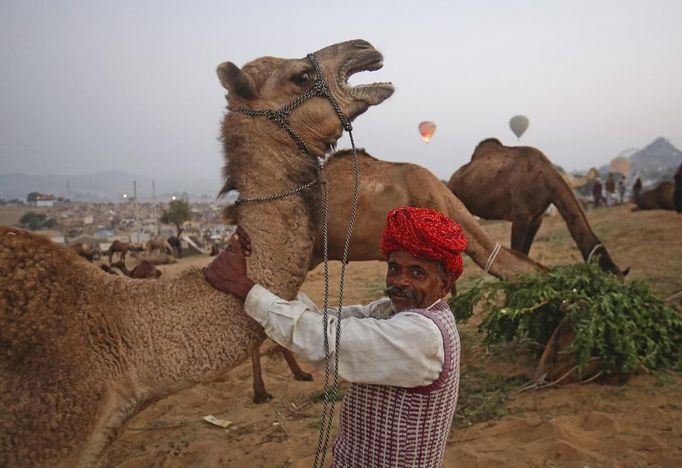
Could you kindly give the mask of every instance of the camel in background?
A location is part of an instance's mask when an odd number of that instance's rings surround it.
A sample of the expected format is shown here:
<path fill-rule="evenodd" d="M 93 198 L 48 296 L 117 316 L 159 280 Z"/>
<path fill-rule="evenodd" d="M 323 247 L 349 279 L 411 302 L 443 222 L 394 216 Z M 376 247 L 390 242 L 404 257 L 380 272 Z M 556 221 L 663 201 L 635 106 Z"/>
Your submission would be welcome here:
<path fill-rule="evenodd" d="M 674 197 L 675 185 L 671 182 L 666 181 L 659 183 L 656 187 L 641 194 L 636 203 L 638 207 L 632 209 L 647 210 L 661 209 L 666 210 L 675 210 L 674 203 Z"/>
<path fill-rule="evenodd" d="M 135 266 L 132 270 L 128 270 L 125 264 L 125 262 L 121 261 L 115 263 L 110 266 L 117 268 L 126 276 L 135 279 L 140 279 L 159 278 L 162 274 L 161 270 L 157 269 L 152 263 L 146 260 L 143 260 Z"/>
<path fill-rule="evenodd" d="M 135 252 L 140 252 L 144 250 L 143 246 L 127 242 L 123 242 L 119 240 L 114 240 L 110 246 L 107 251 L 110 266 L 112 265 L 112 261 L 114 254 L 119 253 L 119 261 L 125 262 L 126 253 L 130 251 Z"/>
<path fill-rule="evenodd" d="M 172 255 L 175 253 L 173 248 L 167 240 L 162 236 L 158 236 L 146 242 L 145 249 L 145 253 L 152 255 L 156 250 L 160 254 L 165 254 Z"/>
<path fill-rule="evenodd" d="M 99 245 L 94 246 L 87 243 L 77 243 L 69 245 L 70 248 L 73 249 L 76 254 L 84 258 L 88 261 L 91 262 L 100 258 L 102 254 L 102 252 Z"/>
<path fill-rule="evenodd" d="M 129 418 L 154 401 L 199 383 L 219 379 L 257 350 L 266 337 L 263 327 L 245 314 L 241 301 L 210 286 L 199 269 L 191 269 L 178 278 L 141 281 L 110 275 L 48 239 L 23 230 L 0 226 L 0 407 L 0 466 L 94 466 L 102 463 L 102 455 Z M 288 121 L 311 150 L 311 156 L 303 155 L 297 145 L 275 122 L 228 111 L 222 123 L 222 138 L 225 155 L 225 188 L 234 187 L 247 197 L 284 192 L 316 178 L 319 160 L 343 133 L 337 114 L 325 97 L 316 96 L 294 109 Z M 298 194 L 263 204 L 244 204 L 234 211 L 237 222 L 249 232 L 255 248 L 247 261 L 251 278 L 285 299 L 294 299 L 305 278 L 320 214 L 320 184 Z M 317 75 L 309 60 L 263 57 L 240 68 L 228 61 L 217 68 L 221 83 L 227 90 L 228 108 L 279 108 L 313 87 Z M 354 73 L 381 68 L 382 55 L 366 41 L 357 40 L 333 45 L 314 53 L 328 88 L 344 115 L 351 121 L 370 107 L 381 103 L 393 93 L 391 84 L 351 85 L 346 80 Z"/>
<path fill-rule="evenodd" d="M 348 257 L 349 261 L 384 260 L 378 247 L 388 211 L 400 206 L 428 207 L 442 212 L 461 225 L 469 242 L 465 253 L 483 270 L 495 246 L 495 241 L 491 239 L 465 207 L 436 176 L 426 169 L 415 164 L 391 162 L 376 159 L 362 149 L 357 150 L 360 178 L 357 212 Z M 352 150 L 343 150 L 333 154 L 322 170 L 329 187 L 329 260 L 342 260 L 347 223 L 351 213 L 354 168 Z M 542 271 L 542 266 L 523 255 L 502 247 L 488 272 L 499 278 L 506 279 L 519 275 Z M 309 269 L 315 268 L 323 259 L 322 230 L 317 233 L 315 246 Z"/>
<path fill-rule="evenodd" d="M 585 175 L 581 176 L 574 175 L 561 171 L 557 170 L 562 177 L 566 182 L 572 190 L 577 190 L 590 184 L 600 175 L 598 171 L 595 167 L 591 167 Z"/>
<path fill-rule="evenodd" d="M 464 204 L 470 212 L 484 219 L 508 220 L 512 222 L 511 243 L 512 249 L 527 255 L 549 205 L 554 204 L 563 218 L 584 259 L 588 259 L 592 255 L 598 255 L 601 269 L 622 277 L 630 270 L 621 271 L 611 258 L 606 248 L 593 232 L 574 193 L 546 156 L 539 149 L 524 146 L 508 147 L 501 144 L 497 139 L 492 138 L 481 141 L 475 149 L 470 161 L 455 172 L 447 183 L 448 187 Z"/>

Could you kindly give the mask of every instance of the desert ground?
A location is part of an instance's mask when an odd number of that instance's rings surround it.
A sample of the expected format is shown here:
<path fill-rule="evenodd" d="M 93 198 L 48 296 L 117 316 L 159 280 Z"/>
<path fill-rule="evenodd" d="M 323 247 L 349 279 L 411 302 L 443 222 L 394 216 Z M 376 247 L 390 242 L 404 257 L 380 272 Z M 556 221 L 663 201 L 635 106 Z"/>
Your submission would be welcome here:
<path fill-rule="evenodd" d="M 672 372 L 634 375 L 625 385 L 609 385 L 592 382 L 556 386 L 541 390 L 520 391 L 534 371 L 535 360 L 514 347 L 484 348 L 476 329 L 477 317 L 459 326 L 463 344 L 461 397 L 447 447 L 445 467 L 597 467 L 682 466 L 682 374 Z M 132 468 L 155 467 L 311 467 L 317 443 L 323 371 L 301 363 L 314 374 L 315 382 L 295 382 L 282 358 L 269 340 L 262 348 L 264 375 L 272 400 L 261 405 L 253 404 L 250 361 L 227 373 L 222 380 L 199 385 L 151 404 L 133 419 L 105 455 L 104 466 Z M 669 211 L 631 211 L 631 205 L 588 211 L 590 224 L 620 268 L 631 267 L 627 280 L 646 280 L 662 299 L 682 290 L 682 215 Z M 549 266 L 582 261 L 561 217 L 546 217 L 529 256 Z M 380 297 L 385 274 L 383 262 L 357 262 L 348 264 L 344 295 L 345 304 L 363 303 Z M 161 280 L 174 277 L 186 268 L 203 267 L 211 257 L 197 256 L 182 259 L 178 264 L 160 266 L 164 274 Z M 322 265 L 308 275 L 302 290 L 320 305 L 323 292 Z M 510 224 L 505 222 L 484 223 L 484 230 L 504 245 L 509 246 Z M 464 274 L 458 283 L 461 291 L 485 273 L 466 257 Z M 340 263 L 331 263 L 331 304 L 337 295 Z M 215 427 L 202 419 L 209 414 L 232 423 L 228 428 Z"/>

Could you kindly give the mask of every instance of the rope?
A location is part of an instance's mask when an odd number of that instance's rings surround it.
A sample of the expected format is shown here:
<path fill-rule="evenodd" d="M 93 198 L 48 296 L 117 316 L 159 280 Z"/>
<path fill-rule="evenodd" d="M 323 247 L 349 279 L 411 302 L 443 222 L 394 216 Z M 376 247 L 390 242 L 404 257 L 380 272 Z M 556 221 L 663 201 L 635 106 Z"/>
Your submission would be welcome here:
<path fill-rule="evenodd" d="M 334 108 L 344 130 L 349 133 L 354 157 L 354 185 L 351 216 L 348 224 L 344 246 L 340 278 L 337 325 L 335 339 L 335 356 L 333 382 L 330 389 L 329 384 L 330 362 L 328 327 L 329 274 L 328 265 L 328 183 L 322 176 L 320 163 L 317 167 L 318 175 L 314 180 L 300 186 L 281 193 L 264 196 L 244 197 L 240 196 L 235 202 L 235 206 L 245 202 L 265 202 L 284 198 L 298 193 L 320 182 L 323 189 L 323 250 L 324 272 L 323 324 L 325 361 L 324 402 L 320 425 L 320 433 L 314 467 L 323 468 L 333 419 L 333 411 L 339 384 L 339 360 L 341 337 L 341 319 L 345 274 L 352 231 L 356 216 L 359 187 L 359 167 L 356 148 L 352 133 L 352 126 L 329 91 L 324 80 L 319 64 L 314 54 L 307 54 L 308 58 L 316 71 L 316 79 L 312 87 L 293 101 L 277 110 L 264 109 L 239 108 L 234 111 L 255 117 L 265 117 L 274 122 L 288 133 L 302 152 L 314 158 L 314 156 L 308 145 L 290 125 L 288 119 L 294 109 L 312 97 L 319 96 L 327 98 Z"/>
<path fill-rule="evenodd" d="M 593 247 L 588 256 L 586 262 L 589 263 L 592 257 L 595 253 L 600 247 L 603 247 L 603 244 L 599 243 Z"/>
<path fill-rule="evenodd" d="M 484 269 L 485 273 L 488 273 L 501 249 L 501 247 L 500 243 L 496 242 L 495 246 L 492 251 L 487 261 Z"/>

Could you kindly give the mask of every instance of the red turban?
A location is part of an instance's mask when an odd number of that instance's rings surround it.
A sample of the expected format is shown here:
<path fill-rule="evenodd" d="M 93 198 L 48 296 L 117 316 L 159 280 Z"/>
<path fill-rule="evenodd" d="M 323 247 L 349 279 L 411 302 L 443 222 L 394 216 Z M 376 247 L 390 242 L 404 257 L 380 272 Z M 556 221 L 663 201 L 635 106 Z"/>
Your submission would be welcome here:
<path fill-rule="evenodd" d="M 463 263 L 461 255 L 468 243 L 460 225 L 438 211 L 428 208 L 400 207 L 392 210 L 387 214 L 386 224 L 382 235 L 380 247 L 382 254 L 387 259 L 393 251 L 403 250 L 416 257 L 440 261 L 448 271 L 454 274 L 456 280 L 463 272 Z"/>

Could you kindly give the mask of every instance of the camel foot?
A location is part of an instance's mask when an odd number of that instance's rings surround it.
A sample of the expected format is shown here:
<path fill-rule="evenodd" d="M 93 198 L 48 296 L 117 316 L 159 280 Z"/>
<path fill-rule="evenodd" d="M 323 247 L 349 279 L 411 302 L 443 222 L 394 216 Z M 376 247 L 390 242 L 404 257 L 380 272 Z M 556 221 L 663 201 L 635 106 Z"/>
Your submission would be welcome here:
<path fill-rule="evenodd" d="M 312 375 L 308 373 L 302 372 L 302 373 L 295 375 L 294 376 L 295 380 L 300 381 L 312 381 L 314 380 Z"/>
<path fill-rule="evenodd" d="M 258 404 L 265 403 L 269 401 L 273 398 L 269 393 L 265 392 L 266 393 L 258 393 L 254 394 L 253 401 L 254 403 Z"/>

